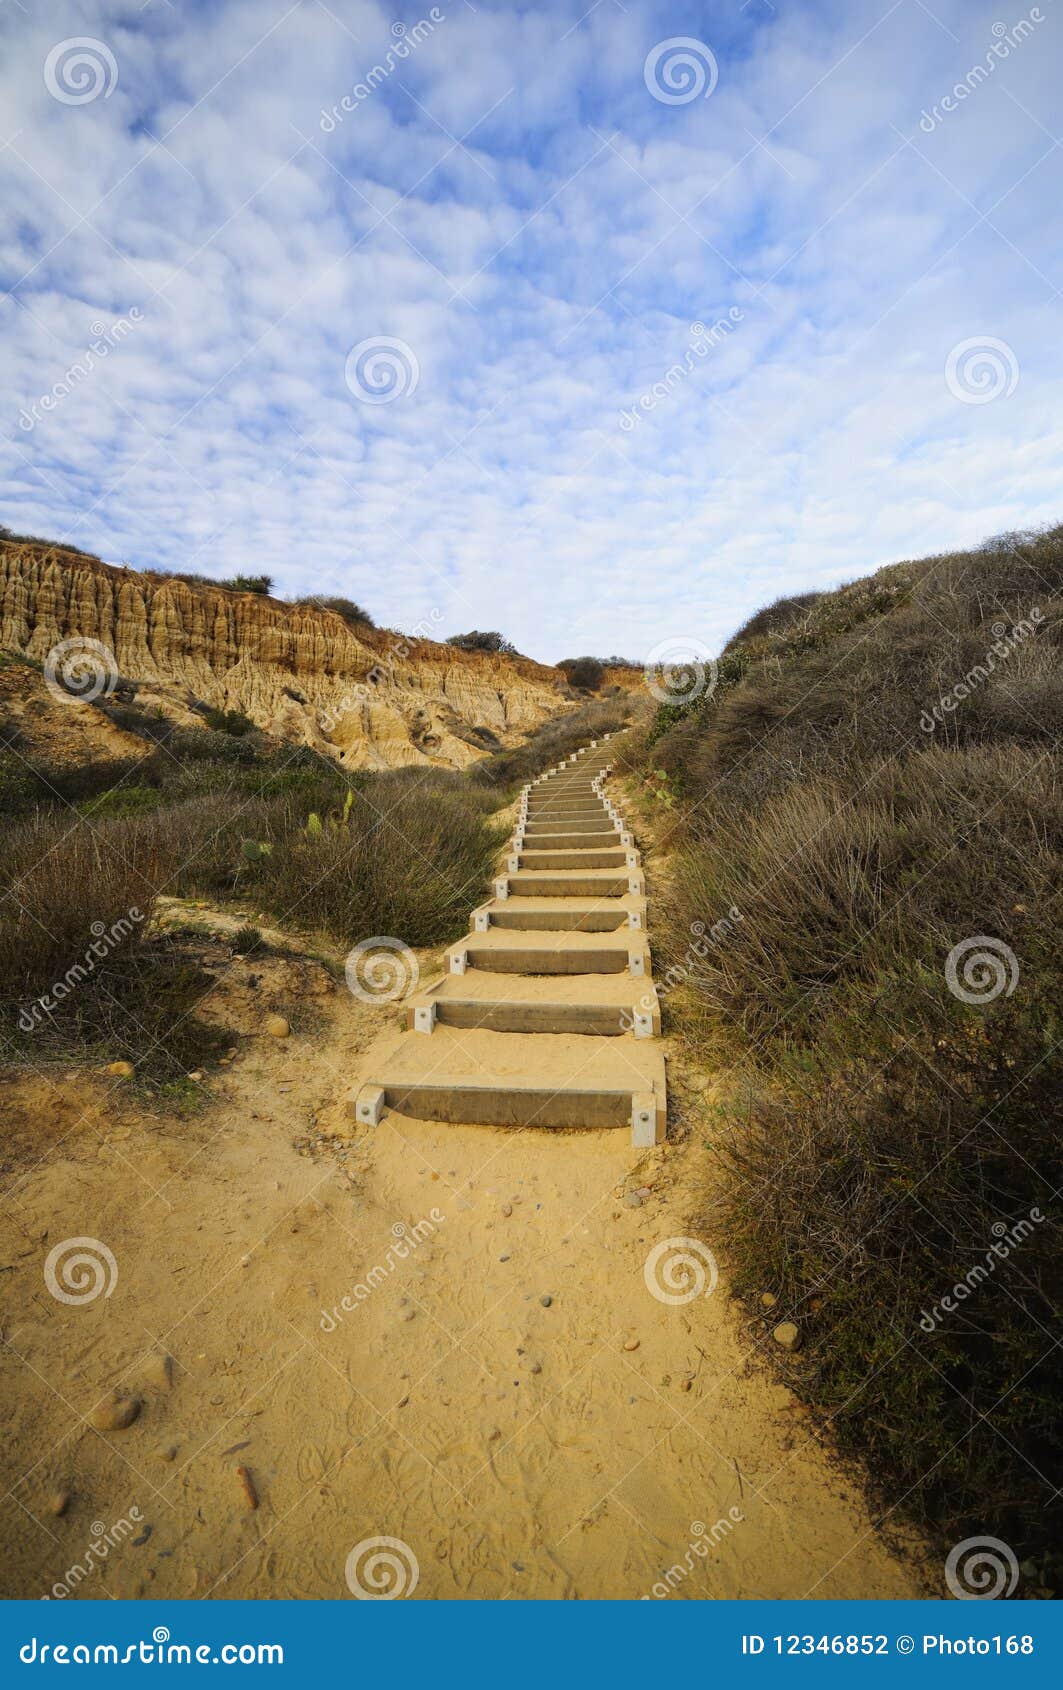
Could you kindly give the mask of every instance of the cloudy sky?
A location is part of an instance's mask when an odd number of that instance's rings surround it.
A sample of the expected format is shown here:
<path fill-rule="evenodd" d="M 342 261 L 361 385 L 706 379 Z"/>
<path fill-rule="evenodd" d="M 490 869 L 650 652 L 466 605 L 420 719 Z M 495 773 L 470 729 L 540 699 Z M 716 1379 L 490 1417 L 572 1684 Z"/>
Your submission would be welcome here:
<path fill-rule="evenodd" d="M 784 592 L 837 583 L 888 562 L 1063 516 L 1061 370 L 1063 4 L 991 0 L 665 0 L 447 1 L 398 7 L 348 0 L 0 0 L 0 377 L 4 498 L 0 520 L 138 566 L 273 573 L 278 592 L 344 592 L 392 627 L 498 628 L 544 661 L 587 650 L 641 655 L 691 632 L 714 649 L 751 610 Z"/>

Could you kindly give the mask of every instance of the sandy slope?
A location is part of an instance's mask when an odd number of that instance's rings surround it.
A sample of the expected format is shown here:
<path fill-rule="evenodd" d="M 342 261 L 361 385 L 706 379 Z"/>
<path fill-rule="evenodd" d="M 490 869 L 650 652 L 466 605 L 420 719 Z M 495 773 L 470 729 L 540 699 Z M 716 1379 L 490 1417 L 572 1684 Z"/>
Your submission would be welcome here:
<path fill-rule="evenodd" d="M 5 1177 L 3 1399 L 12 1406 L 4 1446 L 3 1595 L 40 1596 L 121 1520 L 136 1524 L 75 1587 L 81 1596 L 345 1597 L 348 1553 L 367 1538 L 400 1538 L 418 1567 L 417 1598 L 636 1597 L 658 1590 L 676 1598 L 925 1595 L 913 1558 L 898 1559 L 875 1534 L 856 1488 L 822 1452 L 798 1403 L 753 1363 L 725 1289 L 673 1308 L 650 1294 L 642 1271 L 651 1246 L 684 1233 L 696 1169 L 690 1150 L 655 1150 L 636 1169 L 626 1133 L 533 1134 L 390 1119 L 373 1132 L 348 1140 L 341 1099 L 368 1041 L 395 1026 L 397 1012 L 356 1005 L 343 990 L 316 1004 L 317 1030 L 304 1038 L 247 1040 L 234 1066 L 210 1077 L 211 1104 L 190 1123 L 145 1116 L 95 1081 L 8 1080 L 0 1092 L 20 1170 Z M 46 1289 L 42 1264 L 53 1244 L 84 1235 L 107 1243 L 119 1267 L 112 1294 L 73 1307 Z M 133 1391 L 144 1406 L 128 1429 L 99 1433 L 84 1418 L 115 1385 Z M 251 1510 L 237 1467 L 247 1468 L 260 1502 Z M 55 1490 L 71 1492 L 65 1514 L 48 1512 Z M 395 1227 L 413 1241 L 399 1259 Z M 624 1194 L 652 1187 L 638 1208 Z"/>

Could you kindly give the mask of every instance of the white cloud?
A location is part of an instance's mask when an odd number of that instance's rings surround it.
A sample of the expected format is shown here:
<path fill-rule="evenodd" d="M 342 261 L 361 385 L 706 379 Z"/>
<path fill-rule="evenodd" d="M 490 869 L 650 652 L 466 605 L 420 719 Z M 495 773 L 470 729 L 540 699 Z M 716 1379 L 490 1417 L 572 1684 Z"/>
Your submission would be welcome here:
<path fill-rule="evenodd" d="M 1058 334 L 1054 332 L 1058 156 L 1049 135 L 1063 31 L 1049 0 L 1034 34 L 929 135 L 919 119 L 993 45 L 996 14 L 983 0 L 937 0 L 934 19 L 916 0 L 808 3 L 706 24 L 721 72 L 713 98 L 671 108 L 650 98 L 641 71 L 647 50 L 677 29 L 670 7 L 559 4 L 524 10 L 441 5 L 446 18 L 392 67 L 392 16 L 376 5 L 243 0 L 132 12 L 116 0 L 71 3 L 2 12 L 0 172 L 9 219 L 0 250 L 7 296 L 0 311 L 0 370 L 10 409 L 2 450 L 12 492 L 3 520 L 145 566 L 272 572 L 281 591 L 347 591 L 384 621 L 410 627 L 438 606 L 446 627 L 495 626 L 544 659 L 584 649 L 638 653 L 684 630 L 716 643 L 763 601 L 1008 526 L 1056 517 Z M 111 97 L 72 107 L 49 97 L 41 70 L 52 45 L 77 34 L 105 40 L 120 67 Z M 348 349 L 373 335 L 406 341 L 421 367 L 417 391 L 391 405 L 360 405 L 343 382 Z M 1017 390 L 985 407 L 958 403 L 943 380 L 950 348 L 980 334 L 1006 341 L 1020 365 Z M 17 421 L 83 354 L 95 331 L 138 306 L 144 321 L 29 432 Z M 734 306 L 742 321 L 627 433 L 617 418 L 685 356 L 694 322 L 710 324 Z M 329 132 L 318 122 L 377 62 L 389 74 Z"/>

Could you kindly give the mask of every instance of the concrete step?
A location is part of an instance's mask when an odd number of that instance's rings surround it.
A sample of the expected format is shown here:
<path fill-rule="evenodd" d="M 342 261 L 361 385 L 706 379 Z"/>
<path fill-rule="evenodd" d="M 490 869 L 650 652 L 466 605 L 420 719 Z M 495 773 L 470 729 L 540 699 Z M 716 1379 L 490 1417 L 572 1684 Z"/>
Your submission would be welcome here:
<path fill-rule="evenodd" d="M 347 1103 L 358 1124 L 377 1125 L 385 1108 L 416 1118 L 521 1127 L 630 1127 L 633 1145 L 650 1146 L 664 1136 L 666 1107 L 665 1066 L 657 1039 L 660 1017 L 646 933 L 645 883 L 637 854 L 592 787 L 590 756 L 602 770 L 610 764 L 609 748 L 603 744 L 530 787 L 503 863 L 518 866 L 499 871 L 493 899 L 471 912 L 469 934 L 446 953 L 447 971 L 407 1003 L 408 1030 L 384 1049 L 375 1045 Z"/>
<path fill-rule="evenodd" d="M 529 1035 L 443 1027 L 429 1039 L 407 1032 L 379 1057 L 373 1080 L 360 1086 L 348 1106 L 359 1122 L 374 1125 L 384 1107 L 415 1119 L 501 1126 L 578 1128 L 631 1126 L 636 1143 L 652 1144 L 664 1133 L 666 1105 L 665 1065 L 658 1041 L 627 1036 L 615 1040 L 583 1035 L 538 1034 L 529 1051 Z"/>
<path fill-rule="evenodd" d="M 644 891 L 641 870 L 613 870 L 609 869 L 565 870 L 550 871 L 520 870 L 507 876 L 510 894 L 536 898 L 619 898 L 628 893 L 639 897 Z"/>
<path fill-rule="evenodd" d="M 650 976 L 649 948 L 644 933 L 626 928 L 597 932 L 574 929 L 530 932 L 490 927 L 486 932 L 470 934 L 447 951 L 445 965 L 448 973 L 459 974 L 470 968 L 497 973 L 533 975 L 570 975 L 626 973 L 641 980 Z"/>
<path fill-rule="evenodd" d="M 518 896 L 496 899 L 471 912 L 470 927 L 483 932 L 491 927 L 521 931 L 562 931 L 574 929 L 597 932 L 614 931 L 619 928 L 645 929 L 645 899 L 641 897 L 610 898 L 592 902 L 572 898 L 555 902 L 544 899 Z"/>
<path fill-rule="evenodd" d="M 602 806 L 593 810 L 543 809 L 529 809 L 527 813 L 528 822 L 543 826 L 547 825 L 575 823 L 584 827 L 593 826 L 600 826 L 610 820 L 609 812 Z"/>
<path fill-rule="evenodd" d="M 556 978 L 497 975 L 475 971 L 463 976 L 443 976 L 407 1005 L 407 1028 L 427 1034 L 440 1025 L 502 1032 L 559 1033 L 614 1037 L 630 1033 L 637 1038 L 660 1036 L 660 1010 L 655 986 L 620 975 L 585 975 Z"/>
<path fill-rule="evenodd" d="M 527 844 L 517 852 L 520 869 L 552 869 L 604 868 L 622 866 L 636 866 L 628 863 L 628 850 L 618 845 L 606 848 L 582 847 L 570 849 L 547 849 L 531 848 Z"/>
<path fill-rule="evenodd" d="M 524 832 L 524 848 L 542 850 L 609 849 L 617 847 L 620 830 L 611 827 L 607 829 L 586 833 L 573 832 L 569 833 L 542 831 L 527 828 Z"/>
<path fill-rule="evenodd" d="M 577 821 L 542 819 L 530 815 L 522 823 L 526 836 L 539 838 L 563 836 L 565 843 L 570 844 L 574 838 L 588 837 L 594 840 L 607 840 L 618 831 L 607 811 L 593 817 L 583 822 Z"/>

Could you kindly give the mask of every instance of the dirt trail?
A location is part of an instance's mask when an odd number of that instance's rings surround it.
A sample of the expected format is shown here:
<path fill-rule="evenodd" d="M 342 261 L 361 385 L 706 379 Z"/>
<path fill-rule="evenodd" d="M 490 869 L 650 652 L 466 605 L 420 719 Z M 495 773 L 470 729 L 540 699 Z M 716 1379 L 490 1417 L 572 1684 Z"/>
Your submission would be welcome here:
<path fill-rule="evenodd" d="M 249 1037 L 233 1065 L 209 1077 L 212 1102 L 190 1122 L 150 1117 L 95 1080 L 8 1079 L 0 1098 L 24 1156 L 3 1200 L 5 1466 L 2 1594 L 38 1597 L 61 1581 L 80 1597 L 345 1597 L 347 1555 L 367 1538 L 401 1539 L 403 1564 L 417 1563 L 416 1598 L 897 1597 L 927 1594 L 914 1555 L 898 1558 L 875 1533 L 856 1487 L 823 1452 L 800 1405 L 752 1361 L 725 1287 L 672 1307 L 649 1291 L 643 1271 L 651 1248 L 686 1232 L 695 1153 L 664 1145 L 637 1158 L 624 1131 L 508 1132 L 395 1118 L 351 1136 L 342 1101 L 361 1054 L 400 1014 L 357 1004 L 343 990 L 315 999 L 314 1031 L 282 1041 Z M 118 1267 L 110 1295 L 66 1305 L 46 1289 L 43 1261 L 60 1240 L 88 1237 L 106 1243 Z M 143 1405 L 130 1427 L 101 1433 L 87 1422 L 113 1387 L 132 1391 Z M 246 1468 L 260 1505 L 251 1509 L 239 1467 Z M 66 1571 L 87 1558 L 92 1570 L 70 1581 Z M 53 1513 L 55 1492 L 70 1493 L 64 1513 Z"/>

